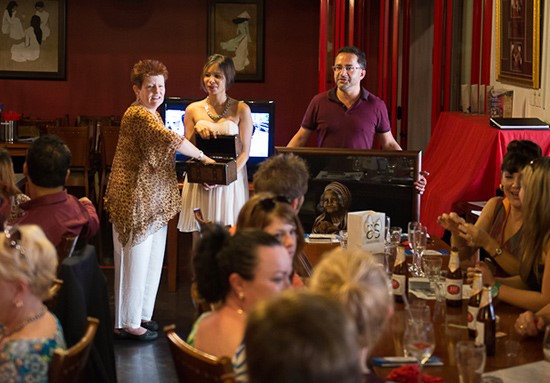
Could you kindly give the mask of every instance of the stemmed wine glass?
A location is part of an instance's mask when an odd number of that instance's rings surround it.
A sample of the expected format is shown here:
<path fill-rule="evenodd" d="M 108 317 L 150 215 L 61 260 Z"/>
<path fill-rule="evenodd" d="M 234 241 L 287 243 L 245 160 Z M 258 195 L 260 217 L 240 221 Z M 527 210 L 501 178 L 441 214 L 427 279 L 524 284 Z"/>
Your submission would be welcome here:
<path fill-rule="evenodd" d="M 433 326 L 430 321 L 416 319 L 407 322 L 407 326 L 405 330 L 403 343 L 408 354 L 416 358 L 418 365 L 418 383 L 422 382 L 422 370 L 424 365 L 432 355 L 435 348 L 435 336 Z"/>
<path fill-rule="evenodd" d="M 422 252 L 426 249 L 427 243 L 427 228 L 418 222 L 409 222 L 408 229 L 408 234 L 410 247 L 413 252 L 413 256 L 412 271 L 414 276 L 422 277 L 424 274 L 422 270 Z"/>

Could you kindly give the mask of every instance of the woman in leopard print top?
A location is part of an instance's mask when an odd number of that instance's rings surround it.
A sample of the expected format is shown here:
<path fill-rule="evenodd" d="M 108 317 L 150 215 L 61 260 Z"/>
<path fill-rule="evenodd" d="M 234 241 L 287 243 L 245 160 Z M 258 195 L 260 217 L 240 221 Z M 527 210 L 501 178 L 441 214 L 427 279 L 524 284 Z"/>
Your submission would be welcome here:
<path fill-rule="evenodd" d="M 163 64 L 155 60 L 142 60 L 133 66 L 131 77 L 136 100 L 126 111 L 122 120 L 119 138 L 105 197 L 105 207 L 113 224 L 113 233 L 115 268 L 115 333 L 120 337 L 139 340 L 156 340 L 158 326 L 151 319 L 160 278 L 166 238 L 168 221 L 178 213 L 180 199 L 175 169 L 175 151 L 205 162 L 212 162 L 188 140 L 165 127 L 157 110 L 164 100 L 165 82 L 168 72 Z"/>

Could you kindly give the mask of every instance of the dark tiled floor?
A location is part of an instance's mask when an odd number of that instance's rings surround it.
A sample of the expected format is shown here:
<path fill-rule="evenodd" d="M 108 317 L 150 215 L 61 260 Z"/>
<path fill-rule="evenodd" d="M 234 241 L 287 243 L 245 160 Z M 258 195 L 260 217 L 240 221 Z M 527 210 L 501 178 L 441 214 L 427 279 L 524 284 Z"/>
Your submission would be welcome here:
<path fill-rule="evenodd" d="M 131 383 L 142 382 L 153 383 L 160 382 L 164 383 L 177 382 L 177 378 L 166 337 L 160 330 L 160 338 L 152 342 L 119 341 L 115 340 L 115 354 L 118 382 L 123 383 Z M 189 268 L 184 266 L 180 268 L 177 292 L 172 293 L 168 292 L 166 274 L 166 269 L 163 270 L 163 274 L 159 290 L 153 319 L 157 321 L 162 329 L 166 325 L 176 323 L 178 334 L 185 338 L 190 330 L 193 320 L 194 311 L 189 293 Z M 105 241 L 111 241 L 110 226 L 102 222 L 102 240 L 96 242 L 96 246 L 101 246 L 101 264 L 106 265 L 112 264 L 112 246 Z M 113 311 L 113 284 L 114 270 L 108 266 L 104 266 L 103 270 L 108 280 L 111 305 Z M 182 258 L 180 253 L 180 264 L 189 265 L 188 259 Z"/>

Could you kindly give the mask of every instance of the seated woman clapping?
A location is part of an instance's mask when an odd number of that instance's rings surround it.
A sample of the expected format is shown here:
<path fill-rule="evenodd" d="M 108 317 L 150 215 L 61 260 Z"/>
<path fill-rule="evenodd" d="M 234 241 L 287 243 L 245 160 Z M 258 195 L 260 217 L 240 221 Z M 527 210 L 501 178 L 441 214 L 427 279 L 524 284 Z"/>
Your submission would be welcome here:
<path fill-rule="evenodd" d="M 383 268 L 377 264 L 373 256 L 369 252 L 360 249 L 348 250 L 338 248 L 326 255 L 314 270 L 310 285 L 311 290 L 337 299 L 342 302 L 354 321 L 358 331 L 358 338 L 361 349 L 361 365 L 367 382 L 378 382 L 383 381 L 367 368 L 367 358 L 372 351 L 383 331 L 385 325 L 393 315 L 394 309 L 389 281 Z"/>
<path fill-rule="evenodd" d="M 214 306 L 214 310 L 203 314 L 196 320 L 187 342 L 200 350 L 215 356 L 233 356 L 242 340 L 246 323 L 247 315 L 259 301 L 270 297 L 289 287 L 289 277 L 292 271 L 291 261 L 286 250 L 275 237 L 260 230 L 242 230 L 232 236 L 220 225 L 210 225 L 205 230 L 193 262 L 198 292 L 203 299 Z"/>
<path fill-rule="evenodd" d="M 520 243 L 523 231 L 524 215 L 522 211 L 522 205 L 519 195 L 520 190 L 521 170 L 531 161 L 542 156 L 541 148 L 535 143 L 525 140 L 516 140 L 509 143 L 501 168 L 501 183 L 500 188 L 505 197 L 494 197 L 489 200 L 483 209 L 480 216 L 474 225 L 467 223 L 455 213 L 443 214 L 438 218 L 438 223 L 451 232 L 451 245 L 459 248 L 461 261 L 470 261 L 471 266 L 475 262 L 474 255 L 479 248 L 481 252 L 481 260 L 488 259 L 496 264 L 504 271 L 504 275 L 511 276 L 519 274 L 521 256 Z"/>
<path fill-rule="evenodd" d="M 49 364 L 55 348 L 66 348 L 62 330 L 57 318 L 43 305 L 42 301 L 49 298 L 48 294 L 57 270 L 57 255 L 54 247 L 37 225 L 24 225 L 10 228 L 0 235 L 0 382 L 47 381 Z"/>
<path fill-rule="evenodd" d="M 499 299 L 513 305 L 536 312 L 550 303 L 550 157 L 543 157 L 533 161 L 523 169 L 522 174 L 520 197 L 522 201 L 522 207 L 524 219 L 523 232 L 521 244 L 521 263 L 519 276 L 504 278 L 495 278 L 485 263 L 481 262 L 478 266 L 483 272 L 483 282 L 492 286 L 498 294 Z M 471 277 L 474 269 L 469 267 L 467 276 Z"/>

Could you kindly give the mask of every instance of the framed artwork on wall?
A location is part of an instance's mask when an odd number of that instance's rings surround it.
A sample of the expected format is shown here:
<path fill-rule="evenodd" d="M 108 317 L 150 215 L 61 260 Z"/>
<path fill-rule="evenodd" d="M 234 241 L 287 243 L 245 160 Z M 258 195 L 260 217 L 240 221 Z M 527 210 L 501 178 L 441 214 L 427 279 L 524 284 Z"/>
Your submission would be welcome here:
<path fill-rule="evenodd" d="M 541 26 L 541 18 L 540 0 L 497 0 L 496 5 L 496 77 L 498 81 L 531 88 L 540 88 Z"/>
<path fill-rule="evenodd" d="M 263 82 L 264 76 L 264 0 L 209 0 L 208 5 L 208 55 L 218 53 L 232 58 L 237 72 L 235 81 Z"/>
<path fill-rule="evenodd" d="M 50 0 L 46 1 L 13 1 L 1 2 L 7 6 L 0 10 L 3 14 L 0 37 L 0 78 L 27 79 L 41 79 L 64 80 L 66 75 L 66 0 Z"/>

